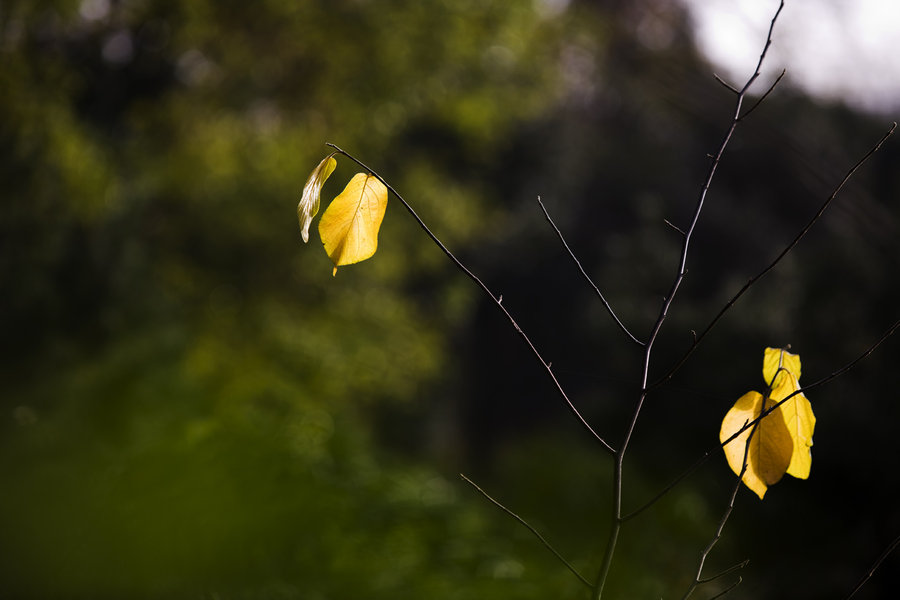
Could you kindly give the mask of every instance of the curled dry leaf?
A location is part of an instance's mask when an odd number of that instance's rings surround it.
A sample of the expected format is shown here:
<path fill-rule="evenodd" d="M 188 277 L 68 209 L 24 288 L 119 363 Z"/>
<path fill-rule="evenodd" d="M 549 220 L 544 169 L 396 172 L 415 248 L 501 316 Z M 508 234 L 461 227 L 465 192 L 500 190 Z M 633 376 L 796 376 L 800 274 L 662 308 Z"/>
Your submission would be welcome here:
<path fill-rule="evenodd" d="M 320 204 L 320 192 L 325 182 L 334 170 L 337 164 L 333 153 L 322 160 L 311 173 L 303 189 L 302 196 L 297 208 L 297 212 L 303 241 L 308 242 L 308 232 L 312 219 L 318 212 Z"/>

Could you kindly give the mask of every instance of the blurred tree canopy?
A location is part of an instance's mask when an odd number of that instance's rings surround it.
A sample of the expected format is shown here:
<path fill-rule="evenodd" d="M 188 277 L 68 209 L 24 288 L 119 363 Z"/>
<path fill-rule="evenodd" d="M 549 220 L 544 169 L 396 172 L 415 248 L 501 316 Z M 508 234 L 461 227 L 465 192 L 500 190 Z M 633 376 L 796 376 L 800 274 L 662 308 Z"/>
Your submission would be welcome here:
<path fill-rule="evenodd" d="M 680 238 L 662 219 L 678 224 L 688 215 L 732 100 L 695 51 L 682 10 L 668 1 L 332 1 L 8 0 L 0 6 L 0 409 L 0 595 L 14 597 L 407 598 L 580 597 L 579 583 L 524 530 L 454 479 L 464 470 L 544 531 L 591 579 L 605 534 L 608 466 L 568 417 L 513 333 L 391 200 L 376 257 L 333 277 L 316 235 L 303 247 L 294 213 L 304 179 L 333 141 L 367 162 L 407 196 L 443 240 L 503 295 L 603 435 L 616 442 L 632 400 L 636 358 L 576 273 L 533 201 L 539 193 L 585 265 L 635 331 L 647 330 L 671 279 Z M 853 358 L 897 318 L 900 253 L 898 145 L 879 153 L 799 250 L 736 308 L 678 378 L 651 399 L 628 474 L 626 502 L 641 503 L 715 442 L 719 420 L 741 391 L 755 383 L 763 346 L 791 343 L 804 357 L 805 378 L 825 375 Z M 889 442 L 898 413 L 891 371 L 900 347 L 894 340 L 850 375 L 810 396 L 819 419 L 812 479 L 775 490 L 763 505 L 743 497 L 715 562 L 753 561 L 734 597 L 806 597 L 851 585 L 900 528 Z M 659 375 L 732 294 L 782 248 L 886 127 L 838 106 L 821 106 L 785 87 L 743 124 L 722 165 L 680 298 L 660 345 Z M 713 461 L 625 535 L 610 591 L 639 597 L 670 596 L 684 585 L 725 504 L 731 480 L 723 461 Z M 758 533 L 788 521 L 805 534 L 791 545 Z M 345 159 L 322 194 L 330 200 L 354 171 Z"/>

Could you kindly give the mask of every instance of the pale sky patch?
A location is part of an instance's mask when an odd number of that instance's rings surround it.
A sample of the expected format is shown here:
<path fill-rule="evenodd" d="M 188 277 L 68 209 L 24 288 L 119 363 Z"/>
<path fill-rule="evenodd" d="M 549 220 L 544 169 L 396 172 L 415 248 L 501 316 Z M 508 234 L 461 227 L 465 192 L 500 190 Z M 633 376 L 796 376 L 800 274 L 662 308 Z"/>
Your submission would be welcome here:
<path fill-rule="evenodd" d="M 893 118 L 900 112 L 900 0 L 787 0 L 776 25 L 772 46 L 764 66 L 763 83 L 769 83 L 785 68 L 788 80 L 808 93 L 826 99 L 841 100 L 857 108 L 884 114 Z M 737 86 L 753 72 L 771 20 L 779 4 L 779 0 L 681 0 L 690 10 L 700 48 L 714 64 L 719 75 Z"/>

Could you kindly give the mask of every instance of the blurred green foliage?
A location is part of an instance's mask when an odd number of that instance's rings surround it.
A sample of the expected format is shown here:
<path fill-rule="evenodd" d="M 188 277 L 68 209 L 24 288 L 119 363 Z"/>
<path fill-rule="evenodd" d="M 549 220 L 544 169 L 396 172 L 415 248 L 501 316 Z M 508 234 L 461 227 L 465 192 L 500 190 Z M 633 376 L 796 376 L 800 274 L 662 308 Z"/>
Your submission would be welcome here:
<path fill-rule="evenodd" d="M 3 403 L 2 593 L 22 597 L 442 597 L 477 598 L 506 590 L 524 571 L 514 535 L 476 498 L 459 499 L 459 487 L 417 461 L 389 459 L 372 440 L 372 407 L 420 401 L 455 364 L 440 333 L 470 312 L 472 292 L 441 274 L 444 263 L 393 216 L 382 235 L 399 241 L 366 266 L 332 281 L 325 253 L 300 246 L 293 212 L 303 180 L 330 138 L 361 152 L 384 155 L 378 163 L 398 173 L 398 182 L 420 190 L 450 239 L 462 244 L 485 228 L 478 184 L 436 169 L 444 156 L 478 163 L 512 126 L 550 101 L 553 70 L 536 59 L 553 28 L 524 3 L 328 3 L 84 2 L 9 2 L 0 9 L 2 148 Z M 537 562 L 538 571 L 552 573 L 531 592 L 572 587 L 568 576 Z M 434 282 L 423 296 L 408 292 L 427 276 Z"/>
<path fill-rule="evenodd" d="M 661 223 L 687 214 L 730 100 L 696 55 L 679 9 L 667 2 L 333 1 L 7 1 L 0 5 L 0 353 L 0 596 L 20 598 L 507 598 L 581 597 L 580 584 L 523 529 L 454 478 L 463 469 L 535 525 L 591 579 L 602 549 L 609 503 L 608 462 L 580 434 L 505 324 L 391 200 L 376 257 L 335 277 L 314 233 L 303 247 L 294 214 L 301 187 L 331 140 L 364 160 L 402 190 L 440 237 L 487 278 L 538 341 L 600 430 L 615 445 L 630 404 L 634 358 L 574 273 L 532 201 L 543 193 L 555 218 L 630 325 L 647 322 L 668 282 L 678 239 Z M 699 355 L 695 366 L 653 400 L 627 472 L 626 502 L 640 504 L 714 442 L 720 417 L 755 373 L 762 346 L 793 342 L 813 374 L 842 364 L 875 335 L 896 304 L 897 210 L 875 200 L 897 195 L 892 151 L 869 180 L 873 196 L 859 192 L 807 254 L 794 256 Z M 879 130 L 871 121 L 788 93 L 736 141 L 717 204 L 710 213 L 659 363 L 673 359 L 701 323 L 796 229 L 832 182 L 816 178 L 847 167 Z M 730 480 L 725 466 L 685 485 L 625 531 L 610 586 L 613 595 L 670 596 L 685 585 L 726 501 Z M 746 521 L 719 545 L 722 566 L 774 551 L 753 529 L 783 517 L 829 485 L 824 475 L 819 484 L 746 509 Z M 854 463 L 827 427 L 843 417 L 839 404 L 821 407 L 815 460 Z M 883 436 L 890 420 L 856 412 L 847 437 L 869 426 Z M 322 194 L 327 202 L 354 172 L 344 160 Z M 775 569 L 752 593 L 793 590 Z M 846 556 L 875 551 L 878 536 L 864 531 Z M 886 527 L 898 518 L 885 502 L 864 506 Z M 847 467 L 835 475 L 859 477 L 864 490 L 878 478 Z M 836 501 L 808 511 L 811 519 L 836 515 Z M 826 150 L 804 154 L 803 143 L 813 138 Z M 838 572 L 842 582 L 867 566 Z M 760 234 L 739 237 L 738 225 Z"/>

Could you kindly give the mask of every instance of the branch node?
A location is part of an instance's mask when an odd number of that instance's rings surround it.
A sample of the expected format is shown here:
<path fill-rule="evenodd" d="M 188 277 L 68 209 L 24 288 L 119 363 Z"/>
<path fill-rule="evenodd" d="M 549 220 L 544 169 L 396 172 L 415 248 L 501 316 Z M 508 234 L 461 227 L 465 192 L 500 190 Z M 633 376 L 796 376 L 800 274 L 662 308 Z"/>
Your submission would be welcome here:
<path fill-rule="evenodd" d="M 775 88 L 785 75 L 787 70 L 783 69 L 782 71 L 772 84 L 762 96 L 755 102 L 753 106 L 749 109 L 742 115 L 736 118 L 738 121 L 742 120 L 755 110 L 766 98 Z"/>

